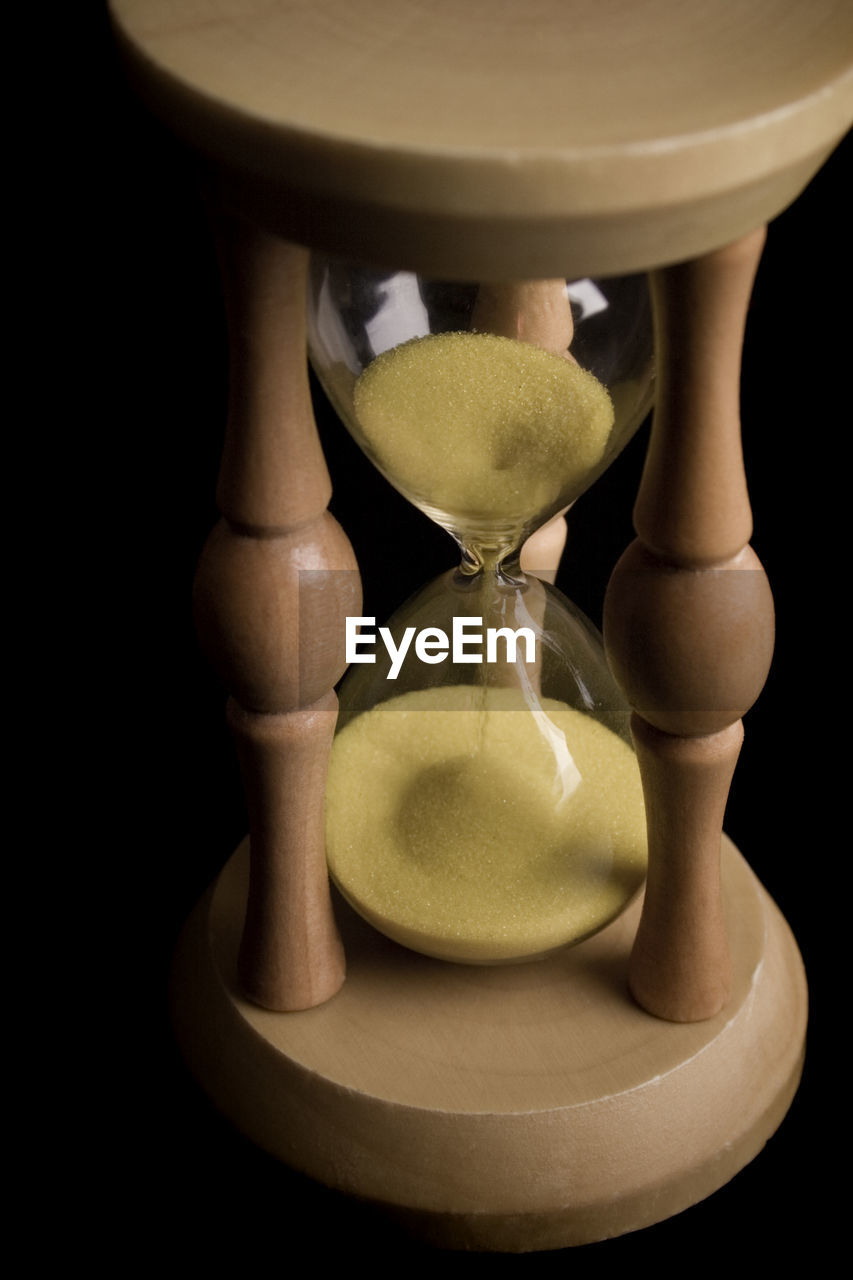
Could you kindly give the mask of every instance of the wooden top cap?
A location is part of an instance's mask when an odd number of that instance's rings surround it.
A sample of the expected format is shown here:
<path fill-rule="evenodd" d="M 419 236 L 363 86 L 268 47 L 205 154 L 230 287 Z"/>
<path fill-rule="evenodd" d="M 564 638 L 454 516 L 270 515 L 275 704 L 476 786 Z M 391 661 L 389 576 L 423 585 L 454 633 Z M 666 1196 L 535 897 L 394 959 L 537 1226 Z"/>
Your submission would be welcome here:
<path fill-rule="evenodd" d="M 780 212 L 800 191 L 853 121 L 853 5 L 842 0 L 710 0 L 702 5 L 675 0 L 599 0 L 357 0 L 111 0 L 112 13 L 132 79 L 144 99 L 173 130 L 226 175 L 232 201 L 285 235 L 325 249 L 450 277 L 501 278 L 639 270 L 696 255 L 737 237 Z"/>

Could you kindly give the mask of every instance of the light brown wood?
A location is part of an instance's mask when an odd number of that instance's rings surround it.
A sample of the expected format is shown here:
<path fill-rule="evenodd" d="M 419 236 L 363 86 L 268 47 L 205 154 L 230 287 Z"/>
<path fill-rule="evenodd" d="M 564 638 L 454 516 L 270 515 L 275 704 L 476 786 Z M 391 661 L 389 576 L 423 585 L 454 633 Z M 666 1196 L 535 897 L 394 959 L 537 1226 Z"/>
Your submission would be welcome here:
<path fill-rule="evenodd" d="M 472 314 L 472 327 L 475 331 L 496 334 L 535 345 L 556 355 L 566 355 L 575 334 L 570 302 L 567 295 L 565 278 L 556 279 L 507 282 L 480 285 Z"/>
<path fill-rule="evenodd" d="M 491 333 L 530 343 L 554 354 L 572 358 L 569 350 L 574 334 L 574 326 L 565 278 L 505 282 L 480 284 L 472 316 L 472 327 L 475 331 Z M 522 569 L 554 584 L 567 536 L 567 526 L 562 512 L 555 515 L 529 537 L 523 546 L 520 560 Z"/>
<path fill-rule="evenodd" d="M 567 538 L 567 525 L 564 513 L 559 513 L 529 537 L 522 548 L 520 563 L 523 570 L 534 574 L 541 579 L 554 585 Z"/>
<path fill-rule="evenodd" d="M 745 543 L 752 529 L 740 440 L 739 391 L 740 356 L 747 305 L 765 234 L 759 231 L 700 260 L 655 272 L 653 282 L 660 381 L 651 439 L 635 511 L 638 538 L 620 559 L 608 585 L 604 614 L 605 645 L 612 671 L 635 711 L 634 729 L 647 807 L 649 869 L 644 914 L 631 960 L 630 983 L 637 1000 L 657 1016 L 684 1021 L 714 1016 L 725 1004 L 729 986 L 729 957 L 720 900 L 719 854 L 726 797 L 742 739 L 741 717 L 761 692 L 772 657 L 774 621 L 771 592 L 759 560 Z"/>
<path fill-rule="evenodd" d="M 209 661 L 227 687 L 246 709 L 278 714 L 314 703 L 339 679 L 346 667 L 343 617 L 360 613 L 360 581 L 348 539 L 332 516 L 324 510 L 294 530 L 271 535 L 247 525 L 236 527 L 224 519 L 215 526 L 203 550 L 197 571 L 194 598 L 196 619 Z"/>
<path fill-rule="evenodd" d="M 506 280 L 644 269 L 707 254 L 776 214 L 800 191 L 851 121 L 853 10 L 835 0 L 724 0 L 710 7 L 660 0 L 633 7 L 544 0 L 532 24 L 529 4 L 366 0 L 356 8 L 339 0 L 260 4 L 252 0 L 111 0 L 127 70 L 144 99 L 197 153 L 234 212 L 301 243 L 446 278 Z M 723 876 L 724 908 L 730 919 L 733 992 L 725 1013 L 693 1025 L 655 1021 L 619 995 L 637 913 L 548 968 L 488 972 L 469 987 L 466 970 L 428 967 L 370 933 L 365 950 L 353 949 L 354 980 L 324 1007 L 282 1018 L 245 1002 L 235 980 L 245 891 L 226 876 L 215 893 L 210 933 L 200 911 L 178 960 L 176 1005 L 185 1054 L 218 1103 L 251 1137 L 320 1178 L 439 1228 L 445 1242 L 500 1248 L 552 1247 L 637 1228 L 708 1193 L 755 1153 L 788 1106 L 799 1071 L 804 1031 L 804 989 L 796 950 L 772 906 L 758 888 L 741 891 Z M 278 511 L 277 466 L 277 431 L 260 427 L 250 449 L 232 432 L 222 498 L 229 519 L 204 566 L 200 608 L 212 618 L 214 660 L 235 674 L 251 711 L 237 714 L 257 778 L 272 779 L 282 736 L 316 733 L 315 762 L 328 724 L 328 704 L 288 711 L 298 685 L 291 674 L 269 695 L 283 647 L 261 640 L 267 603 L 276 631 L 287 611 L 279 594 L 282 565 L 308 568 L 275 545 L 322 524 L 318 504 L 325 482 L 312 462 L 288 491 L 289 514 Z M 244 565 L 264 586 L 257 597 L 249 585 L 217 622 L 219 586 L 244 579 Z M 284 391 L 266 354 L 247 342 L 243 359 L 257 362 L 257 386 Z M 249 419 L 265 419 L 260 396 L 238 377 L 234 394 Z M 688 564 L 716 565 L 698 531 Z M 277 322 L 260 301 L 265 273 L 246 264 L 259 310 Z M 449 1019 L 435 1008 L 447 982 L 457 983 Z M 620 1059 L 619 1028 L 639 1031 Z M 710 736 L 698 718 L 685 749 Z M 650 543 L 662 551 L 667 530 L 649 526 Z M 481 1016 L 492 1027 L 471 1044 Z"/>
<path fill-rule="evenodd" d="M 732 977 L 720 887 L 720 857 L 722 825 L 730 784 L 743 739 L 742 721 L 709 736 L 682 738 L 662 733 L 634 715 L 632 729 L 643 780 L 651 842 L 644 908 L 631 956 L 629 979 L 631 990 L 641 1005 L 661 1017 L 682 1022 L 713 1016 L 725 1007 L 731 992 Z"/>
<path fill-rule="evenodd" d="M 214 213 L 217 249 L 229 321 L 230 367 L 228 419 L 217 493 L 218 509 L 234 525 L 280 532 L 301 526 L 324 510 L 331 496 L 330 481 L 315 428 L 305 365 L 305 307 L 307 254 L 235 218 Z M 228 193 L 217 192 L 223 204 Z"/>
<path fill-rule="evenodd" d="M 853 119 L 853 9 L 838 0 L 718 0 L 713 6 L 649 0 L 641 6 L 588 4 L 588 0 L 539 0 L 533 21 L 528 4 L 513 0 L 461 5 L 455 0 L 362 1 L 356 8 L 342 0 L 260 4 L 250 0 L 110 0 L 129 74 L 152 108 L 202 155 L 230 171 L 233 199 L 289 238 L 331 251 L 451 279 L 521 279 L 629 271 L 694 257 L 733 240 L 774 216 L 797 196 Z"/>
<path fill-rule="evenodd" d="M 332 915 L 325 859 L 323 816 L 326 769 L 337 710 L 333 686 L 345 669 L 344 618 L 360 612 L 360 581 L 349 541 L 326 509 L 331 487 L 313 419 L 307 380 L 304 304 L 308 252 L 230 218 L 217 218 L 229 321 L 232 377 L 229 416 L 218 494 L 223 516 L 206 543 L 196 575 L 194 602 L 198 630 L 210 661 L 234 696 L 228 717 L 235 732 L 249 807 L 252 869 L 241 961 L 242 988 L 256 1002 L 277 1010 L 304 1009 L 335 994 L 344 979 L 344 957 Z"/>
<path fill-rule="evenodd" d="M 714 733 L 733 723 L 755 702 L 767 678 L 774 646 L 774 615 L 771 588 L 758 558 L 749 546 L 728 560 L 698 568 L 658 558 L 637 539 L 618 561 L 608 589 L 605 608 L 605 630 L 609 662 L 631 706 L 647 721 L 668 734 L 701 735 Z"/>
<path fill-rule="evenodd" d="M 726 1012 L 707 1022 L 677 1025 L 651 1017 L 630 1000 L 623 977 L 637 922 L 639 902 L 598 936 L 537 964 L 485 968 L 445 964 L 397 947 L 342 906 L 339 916 L 348 956 L 348 981 L 332 1002 L 282 1019 L 243 1000 L 235 977 L 247 870 L 245 845 L 190 922 L 178 953 L 172 1007 L 187 1062 L 218 1106 L 255 1142 L 314 1179 L 386 1209 L 430 1243 L 456 1248 L 516 1251 L 557 1248 L 602 1239 L 666 1218 L 714 1191 L 757 1153 L 786 1112 L 801 1070 L 807 999 L 801 961 L 783 918 L 729 842 L 724 843 L 724 906 L 732 927 L 733 993 Z"/>
<path fill-rule="evenodd" d="M 635 529 L 647 548 L 669 563 L 694 567 L 723 563 L 738 554 L 750 539 L 752 524 L 741 445 L 739 401 L 741 357 L 748 302 L 766 234 L 762 227 L 722 250 L 651 274 L 658 372 L 655 421 L 634 514 Z"/>
<path fill-rule="evenodd" d="M 246 713 L 232 698 L 227 717 L 235 735 L 248 808 L 251 834 L 251 881 L 239 963 L 242 988 L 262 1006 L 278 1010 L 285 1002 L 287 1010 L 312 1008 L 336 993 L 342 983 L 346 964 L 333 916 L 325 858 L 323 798 L 330 750 L 337 717 L 337 698 L 332 690 L 311 707 L 281 715 Z"/>

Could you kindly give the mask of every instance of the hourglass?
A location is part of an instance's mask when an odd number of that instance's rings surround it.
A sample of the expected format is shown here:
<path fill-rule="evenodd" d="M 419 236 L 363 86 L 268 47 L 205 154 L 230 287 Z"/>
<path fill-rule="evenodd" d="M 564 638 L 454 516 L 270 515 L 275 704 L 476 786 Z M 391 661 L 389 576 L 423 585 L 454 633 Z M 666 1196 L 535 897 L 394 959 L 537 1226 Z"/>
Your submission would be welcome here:
<path fill-rule="evenodd" d="M 174 1021 L 187 1062 L 219 1108 L 258 1145 L 320 1182 L 395 1215 L 432 1243 L 493 1250 L 543 1249 L 604 1239 L 664 1219 L 710 1194 L 753 1158 L 787 1111 L 800 1074 L 806 1020 L 803 970 L 789 929 L 720 826 L 744 713 L 764 680 L 772 632 L 766 581 L 747 547 L 750 520 L 738 440 L 737 377 L 742 327 L 765 222 L 796 197 L 850 121 L 847 17 L 833 4 L 720 5 L 711 15 L 667 0 L 636 17 L 578 4 L 470 6 L 202 3 L 112 0 L 128 71 L 142 95 L 195 151 L 216 229 L 232 339 L 231 401 L 218 500 L 223 517 L 204 549 L 196 589 L 199 630 L 225 684 L 247 793 L 251 832 L 189 922 L 174 965 Z M 619 366 L 606 372 L 583 342 L 584 319 L 615 277 L 651 271 L 658 359 L 655 421 L 635 517 L 638 539 L 615 570 L 605 607 L 606 664 L 588 628 L 519 555 L 607 465 L 642 412 L 649 348 L 617 341 Z M 342 416 L 383 472 L 462 544 L 462 563 L 388 622 L 365 615 L 348 538 L 328 514 L 329 484 L 312 419 L 306 371 L 306 309 L 314 360 Z M 648 850 L 642 845 L 625 702 L 642 774 Z M 440 886 L 460 875 L 436 913 L 424 867 Z M 334 879 L 357 912 L 329 898 L 326 847 Z"/>
<path fill-rule="evenodd" d="M 645 414 L 651 382 L 651 319 L 646 278 L 453 285 L 315 259 L 309 305 L 309 350 L 333 402 L 366 452 L 388 479 L 458 540 L 462 563 L 417 594 L 380 630 L 360 641 L 351 627 L 349 661 L 326 791 L 326 843 L 332 877 L 352 905 L 388 936 L 433 956 L 465 962 L 495 962 L 533 958 L 594 933 L 616 916 L 642 884 L 645 868 L 645 819 L 626 703 L 611 676 L 593 629 L 552 587 L 520 569 L 526 538 L 575 500 L 604 468 Z"/>

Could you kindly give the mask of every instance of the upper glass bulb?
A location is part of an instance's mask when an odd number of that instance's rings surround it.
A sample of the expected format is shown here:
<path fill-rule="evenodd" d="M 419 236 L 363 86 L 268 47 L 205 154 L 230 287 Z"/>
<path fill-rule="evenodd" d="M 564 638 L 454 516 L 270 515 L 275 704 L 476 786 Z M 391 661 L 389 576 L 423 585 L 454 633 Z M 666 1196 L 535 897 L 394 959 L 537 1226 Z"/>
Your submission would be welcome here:
<path fill-rule="evenodd" d="M 388 272 L 314 256 L 309 299 L 309 342 L 313 364 L 335 408 L 368 456 L 397 489 L 456 537 L 475 559 L 493 559 L 516 549 L 535 528 L 572 503 L 603 471 L 645 415 L 651 401 L 652 351 L 648 287 L 644 276 L 601 281 L 554 279 L 477 285 L 428 281 L 407 272 Z"/>

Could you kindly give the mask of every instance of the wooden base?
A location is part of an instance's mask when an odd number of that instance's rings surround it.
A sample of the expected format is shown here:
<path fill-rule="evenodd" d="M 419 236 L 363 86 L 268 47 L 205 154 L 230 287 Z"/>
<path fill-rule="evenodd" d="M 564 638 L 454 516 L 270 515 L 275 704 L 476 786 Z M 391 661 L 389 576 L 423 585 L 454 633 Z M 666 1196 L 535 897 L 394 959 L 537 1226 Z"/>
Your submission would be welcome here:
<path fill-rule="evenodd" d="M 659 1222 L 713 1193 L 756 1155 L 784 1117 L 800 1079 L 805 1033 L 807 989 L 799 953 L 784 919 L 731 843 L 723 841 L 724 904 L 734 967 L 734 993 L 724 1012 L 703 1023 L 682 1025 L 661 1021 L 639 1010 L 628 995 L 625 974 L 639 912 L 638 902 L 599 936 L 539 963 L 494 968 L 451 965 L 420 956 L 385 940 L 340 903 L 338 913 L 348 961 L 347 983 L 327 1005 L 301 1013 L 273 1014 L 245 1002 L 236 990 L 236 959 L 246 891 L 246 841 L 189 920 L 176 955 L 172 1006 L 179 1042 L 192 1071 L 219 1108 L 258 1145 L 320 1182 L 388 1210 L 421 1238 L 440 1247 L 511 1252 L 551 1249 L 601 1240 Z"/>

